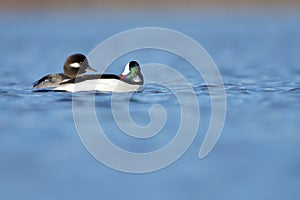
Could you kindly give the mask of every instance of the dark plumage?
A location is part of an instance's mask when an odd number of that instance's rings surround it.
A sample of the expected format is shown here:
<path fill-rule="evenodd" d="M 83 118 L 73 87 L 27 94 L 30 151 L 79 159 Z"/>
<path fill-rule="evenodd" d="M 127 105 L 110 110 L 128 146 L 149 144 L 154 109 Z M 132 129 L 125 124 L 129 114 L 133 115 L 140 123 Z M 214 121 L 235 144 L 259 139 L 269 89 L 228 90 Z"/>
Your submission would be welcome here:
<path fill-rule="evenodd" d="M 64 71 L 64 73 L 52 74 L 47 75 L 43 77 L 37 81 L 33 83 L 33 88 L 43 88 L 56 87 L 61 83 L 65 81 L 67 81 L 74 78 L 78 75 L 84 74 L 86 72 L 95 72 L 97 71 L 90 67 L 88 62 L 86 58 L 83 54 L 77 54 L 79 53 L 71 55 L 67 58 L 65 62 L 63 67 Z"/>

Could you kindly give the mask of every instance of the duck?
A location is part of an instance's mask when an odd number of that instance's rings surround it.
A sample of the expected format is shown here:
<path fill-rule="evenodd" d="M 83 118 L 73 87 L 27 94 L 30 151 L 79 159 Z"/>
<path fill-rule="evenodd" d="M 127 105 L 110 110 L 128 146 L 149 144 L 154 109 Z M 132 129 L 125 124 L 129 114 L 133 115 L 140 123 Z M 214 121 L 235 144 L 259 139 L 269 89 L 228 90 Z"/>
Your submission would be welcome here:
<path fill-rule="evenodd" d="M 58 87 L 54 88 L 54 90 L 59 91 L 75 92 L 86 91 L 112 92 L 136 92 L 141 91 L 144 83 L 144 80 L 139 63 L 136 61 L 130 61 L 125 65 L 124 70 L 120 75 L 110 74 L 89 74 L 77 77 L 65 82 L 60 83 Z"/>
<path fill-rule="evenodd" d="M 86 56 L 80 53 L 69 55 L 65 61 L 63 68 L 64 72 L 62 73 L 53 74 L 49 74 L 41 78 L 33 83 L 33 88 L 37 89 L 42 88 L 54 88 L 58 86 L 59 86 L 59 84 L 72 79 L 79 75 L 81 75 L 87 72 L 96 72 L 96 70 L 89 66 L 88 60 L 87 60 Z"/>

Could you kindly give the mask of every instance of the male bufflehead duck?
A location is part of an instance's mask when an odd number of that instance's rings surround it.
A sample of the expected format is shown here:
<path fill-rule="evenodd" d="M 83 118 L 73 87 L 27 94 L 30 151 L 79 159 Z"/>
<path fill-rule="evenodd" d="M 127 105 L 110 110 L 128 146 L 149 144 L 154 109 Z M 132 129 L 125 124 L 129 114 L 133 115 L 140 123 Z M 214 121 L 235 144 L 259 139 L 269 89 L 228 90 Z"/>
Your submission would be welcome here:
<path fill-rule="evenodd" d="M 125 68 L 122 74 L 118 75 L 110 74 L 92 74 L 80 76 L 78 77 L 62 83 L 57 87 L 53 89 L 55 90 L 72 92 L 85 91 L 89 91 L 112 92 L 129 92 L 140 91 L 144 81 L 140 66 L 136 61 L 131 61 L 126 64 Z"/>
<path fill-rule="evenodd" d="M 77 53 L 72 55 L 67 58 L 65 62 L 63 67 L 64 71 L 64 73 L 54 74 L 50 74 L 43 77 L 37 81 L 33 83 L 33 88 L 45 88 L 56 87 L 61 83 L 65 81 L 67 81 L 74 78 L 78 75 L 82 75 L 86 72 L 95 72 L 97 71 L 90 67 L 88 62 L 85 56 L 82 54 Z"/>

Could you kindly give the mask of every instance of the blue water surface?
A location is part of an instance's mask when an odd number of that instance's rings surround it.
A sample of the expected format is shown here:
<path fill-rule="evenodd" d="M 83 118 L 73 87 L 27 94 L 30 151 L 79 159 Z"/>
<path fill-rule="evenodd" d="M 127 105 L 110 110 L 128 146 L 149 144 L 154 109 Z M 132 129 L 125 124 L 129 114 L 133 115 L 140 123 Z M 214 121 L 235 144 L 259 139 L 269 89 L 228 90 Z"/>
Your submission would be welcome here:
<path fill-rule="evenodd" d="M 67 12 L 56 11 L 6 12 L 0 13 L 0 65 L 1 69 L 0 92 L 0 199 L 7 199 L 142 199 L 269 199 L 300 199 L 300 137 L 299 133 L 300 107 L 300 39 L 300 14 L 276 10 L 243 12 L 209 11 L 178 12 L 148 11 L 129 12 L 76 10 Z M 208 87 L 200 77 L 191 70 L 183 72 L 190 82 L 199 101 L 201 112 L 201 119 L 198 134 L 188 151 L 178 160 L 168 167 L 152 173 L 142 174 L 130 174 L 117 171 L 107 167 L 99 162 L 90 155 L 81 142 L 75 127 L 72 110 L 72 94 L 63 92 L 33 92 L 30 84 L 47 73 L 61 72 L 65 57 L 78 51 L 87 54 L 102 41 L 112 35 L 124 30 L 147 26 L 156 26 L 174 29 L 188 35 L 198 42 L 206 49 L 218 66 L 223 78 L 227 97 L 227 113 L 225 125 L 221 137 L 212 152 L 203 160 L 198 160 L 198 152 L 209 124 L 211 107 Z M 103 127 L 111 133 L 108 137 L 116 144 L 127 150 L 135 152 L 148 152 L 162 147 L 173 138 L 180 119 L 180 113 L 176 97 L 165 88 L 154 84 L 148 84 L 145 76 L 146 84 L 143 92 L 134 94 L 129 103 L 132 117 L 138 125 L 146 125 L 151 122 L 148 115 L 148 109 L 155 104 L 161 104 L 168 113 L 168 118 L 164 131 L 165 135 L 146 141 L 141 141 L 122 134 L 112 119 L 110 106 L 111 94 L 96 93 L 95 104 L 98 117 L 102 119 Z M 191 68 L 184 59 L 162 52 L 149 50 L 126 55 L 119 59 L 107 70 L 111 73 L 120 73 L 128 59 L 136 59 L 142 64 L 153 62 L 166 64 L 179 71 Z M 176 79 L 165 74 L 165 82 L 177 84 Z M 128 103 L 127 99 L 119 94 L 119 105 Z M 153 70 L 153 76 L 160 72 Z"/>

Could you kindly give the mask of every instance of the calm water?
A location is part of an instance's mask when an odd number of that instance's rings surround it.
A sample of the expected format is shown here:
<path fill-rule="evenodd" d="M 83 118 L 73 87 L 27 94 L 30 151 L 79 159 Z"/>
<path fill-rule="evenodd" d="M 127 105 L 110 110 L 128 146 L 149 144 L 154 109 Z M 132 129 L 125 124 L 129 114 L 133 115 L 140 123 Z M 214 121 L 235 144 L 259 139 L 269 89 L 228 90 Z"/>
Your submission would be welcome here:
<path fill-rule="evenodd" d="M 286 12 L 273 11 L 244 14 L 240 12 L 235 14 L 212 12 L 198 12 L 166 13 L 162 11 L 130 13 L 77 11 L 63 14 L 58 12 L 8 13 L 0 14 L 0 64 L 1 68 L 0 93 L 0 199 L 179 199 L 300 199 L 300 136 L 299 132 L 300 108 L 300 39 L 300 15 Z M 72 112 L 72 94 L 52 92 L 31 92 L 31 83 L 45 74 L 61 71 L 62 62 L 70 53 L 79 52 L 87 54 L 97 45 L 108 37 L 121 31 L 143 26 L 156 26 L 170 28 L 180 31 L 190 36 L 204 46 L 218 66 L 223 77 L 227 96 L 227 118 L 221 137 L 213 151 L 203 160 L 199 160 L 197 155 L 209 122 L 210 114 L 210 99 L 207 88 L 202 80 L 194 77 L 193 73 L 186 72 L 201 105 L 201 122 L 197 137 L 187 152 L 173 165 L 154 173 L 135 175 L 118 172 L 103 165 L 92 157 L 81 143 L 75 128 Z M 166 126 L 167 132 L 172 132 L 178 124 L 178 107 L 175 97 L 164 88 L 153 84 L 145 86 L 144 92 L 135 94 L 130 103 L 132 116 L 138 124 L 145 125 L 150 122 L 147 111 L 152 104 L 164 105 L 167 111 L 175 113 L 169 116 Z M 121 134 L 110 117 L 110 94 L 96 94 L 96 114 L 104 119 L 103 125 L 112 133 L 109 137 L 118 145 L 131 151 L 142 152 L 152 151 L 162 146 L 172 139 L 173 135 L 169 135 L 141 143 Z M 166 64 L 178 70 L 185 69 L 186 62 L 173 55 L 162 52 L 149 50 L 125 55 L 114 63 L 108 70 L 112 73 L 120 73 L 123 63 L 132 58 L 138 60 L 142 63 L 155 62 Z M 175 79 L 166 75 L 166 81 L 177 83 Z M 126 103 L 121 94 L 119 104 Z"/>

